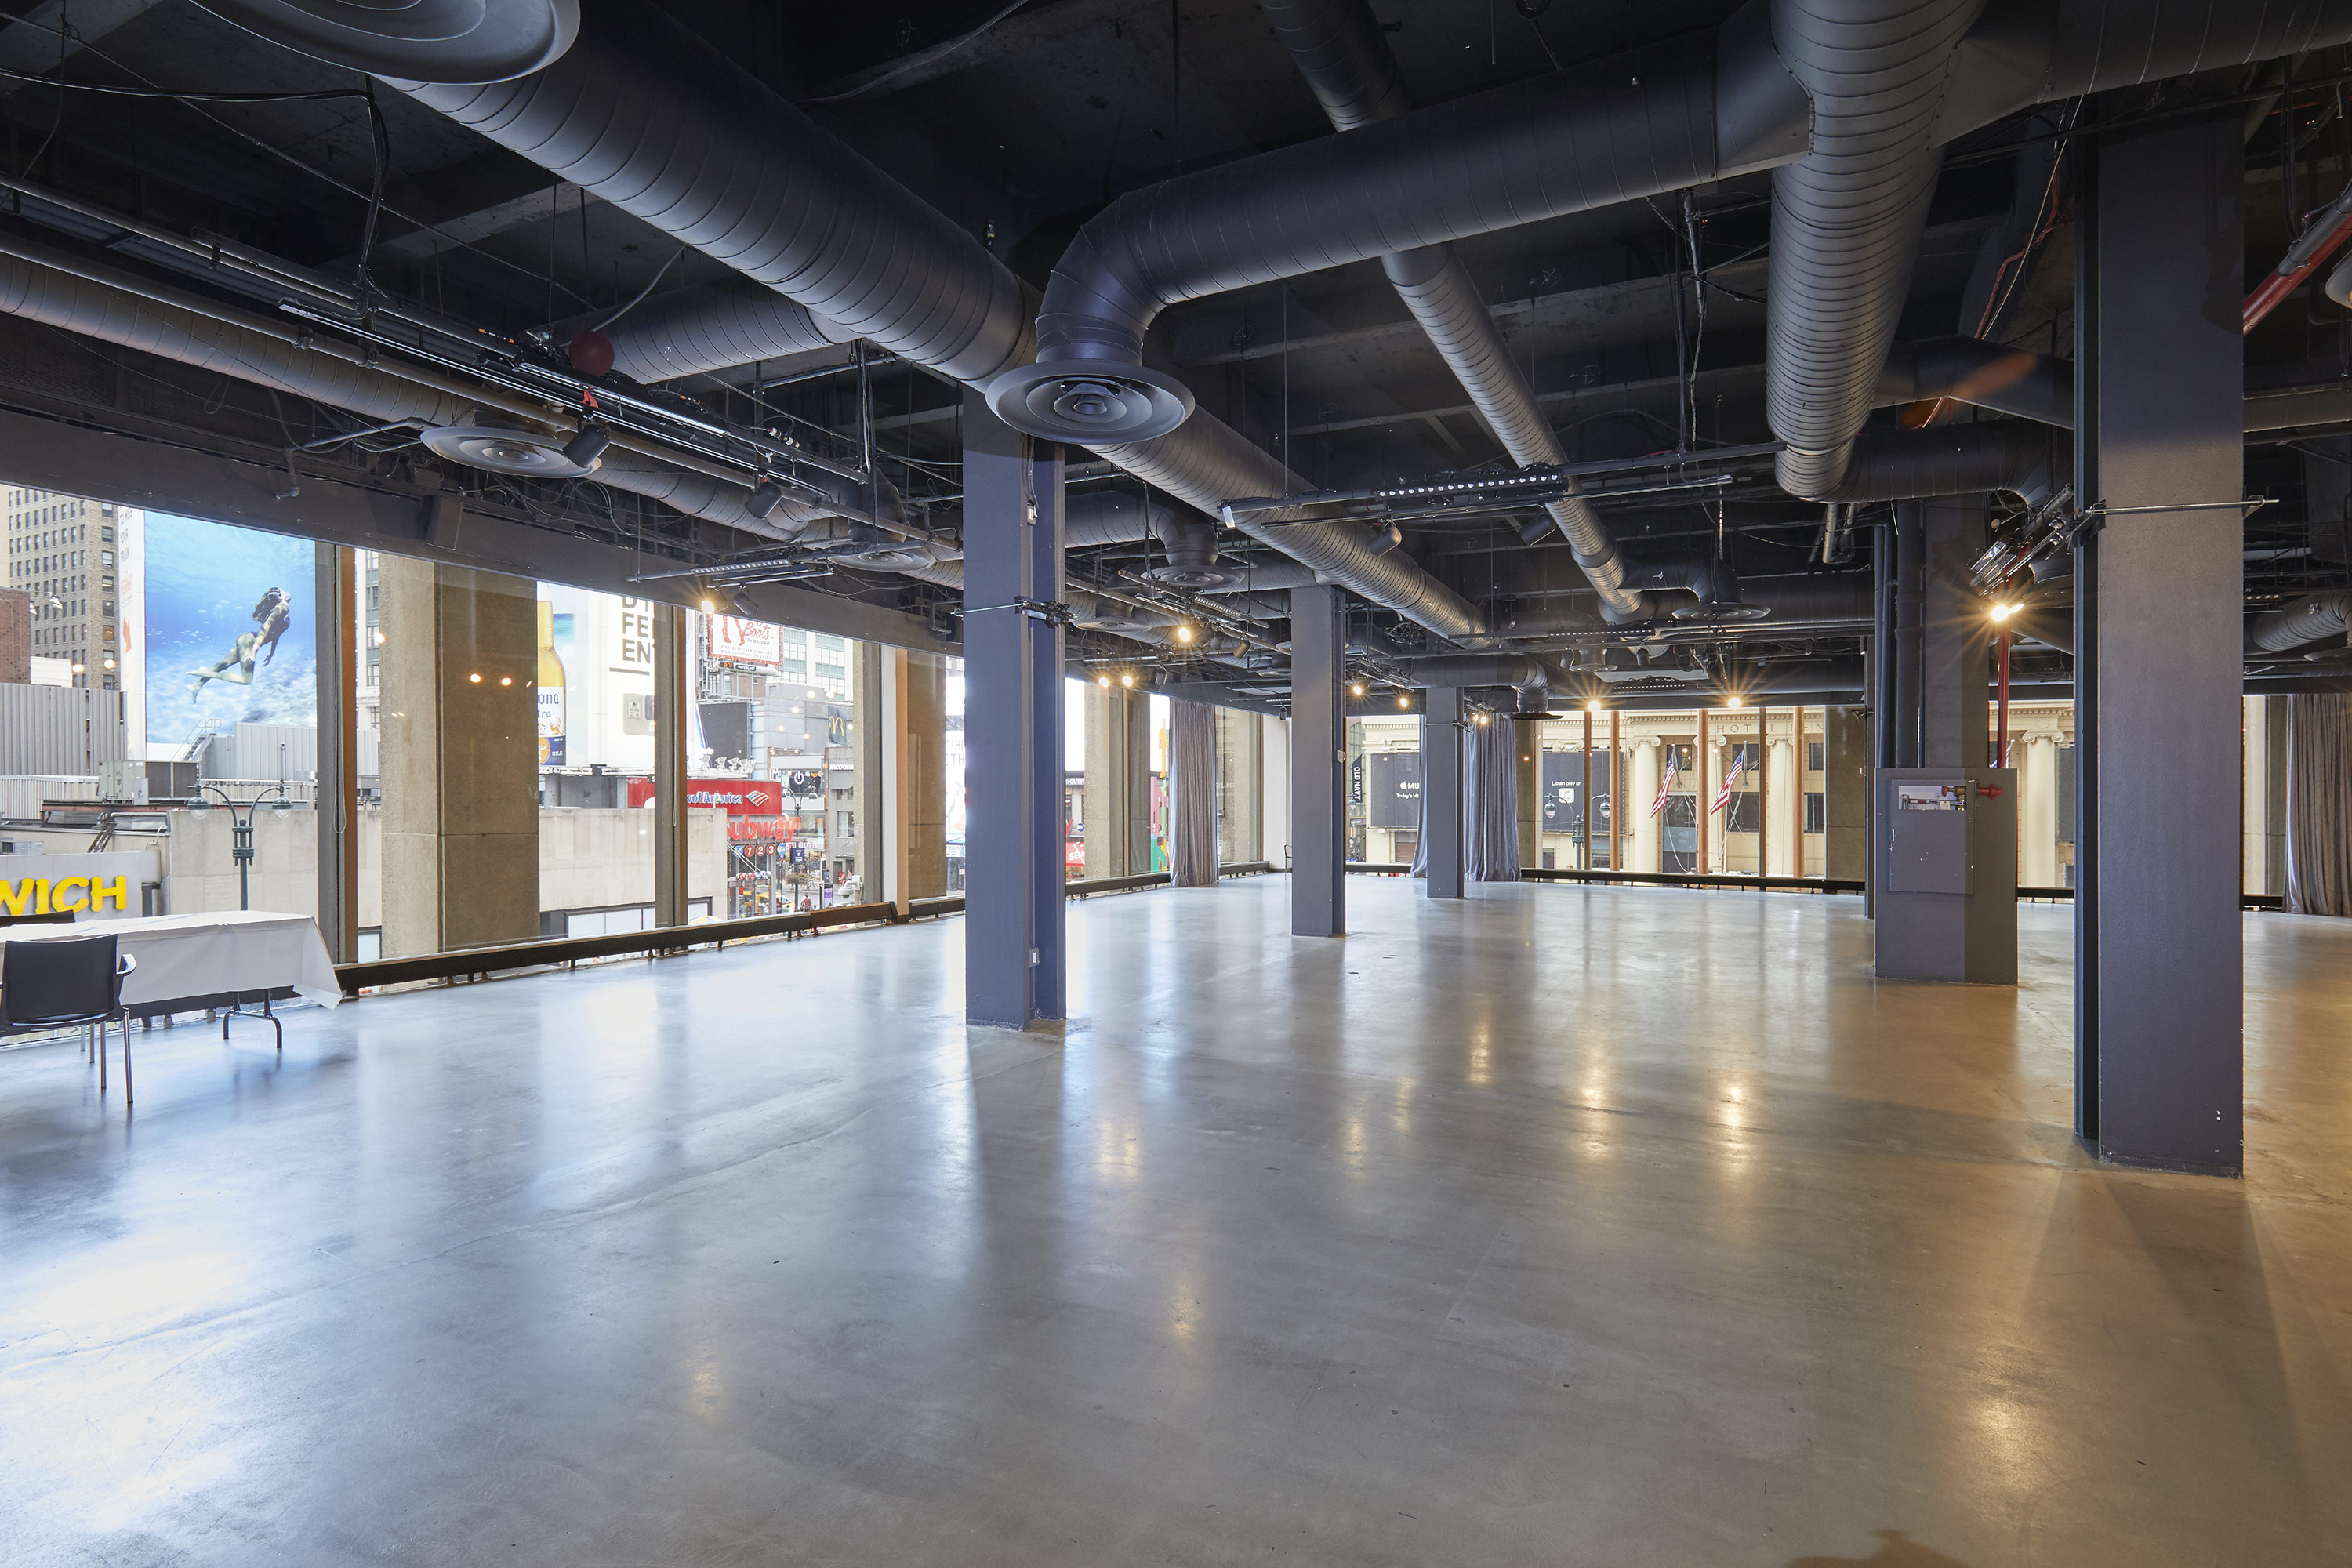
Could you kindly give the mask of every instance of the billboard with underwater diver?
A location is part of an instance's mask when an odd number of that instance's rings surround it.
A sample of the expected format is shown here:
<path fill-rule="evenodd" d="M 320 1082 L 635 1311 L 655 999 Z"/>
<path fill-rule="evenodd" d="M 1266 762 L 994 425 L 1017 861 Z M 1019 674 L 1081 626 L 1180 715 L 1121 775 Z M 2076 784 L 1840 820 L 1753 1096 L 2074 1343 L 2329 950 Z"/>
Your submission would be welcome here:
<path fill-rule="evenodd" d="M 205 733 L 228 734 L 239 723 L 316 726 L 316 665 L 310 599 L 317 556 L 310 542 L 151 510 L 145 515 L 142 589 L 145 614 L 144 680 L 146 740 L 151 746 L 182 748 Z"/>

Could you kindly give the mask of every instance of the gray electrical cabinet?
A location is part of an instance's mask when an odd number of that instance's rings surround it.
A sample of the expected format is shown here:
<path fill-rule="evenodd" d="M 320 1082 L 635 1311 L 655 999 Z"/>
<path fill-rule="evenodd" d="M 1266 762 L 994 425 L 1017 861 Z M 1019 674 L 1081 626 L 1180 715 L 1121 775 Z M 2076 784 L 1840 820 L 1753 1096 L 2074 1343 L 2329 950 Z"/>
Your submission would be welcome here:
<path fill-rule="evenodd" d="M 1874 972 L 1881 977 L 2011 985 L 2016 982 L 2016 844 L 2015 774 L 2012 771 L 1985 768 L 1879 769 L 1874 777 L 1873 870 L 1876 887 Z"/>

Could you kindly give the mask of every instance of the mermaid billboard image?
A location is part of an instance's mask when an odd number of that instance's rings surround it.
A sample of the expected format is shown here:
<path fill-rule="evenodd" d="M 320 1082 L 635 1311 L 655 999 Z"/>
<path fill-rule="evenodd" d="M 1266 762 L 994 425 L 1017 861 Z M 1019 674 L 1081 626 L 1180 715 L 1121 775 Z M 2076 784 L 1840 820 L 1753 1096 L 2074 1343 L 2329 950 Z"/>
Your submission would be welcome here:
<path fill-rule="evenodd" d="M 314 546 L 305 541 L 152 511 L 146 517 L 143 576 L 147 645 L 144 651 L 146 735 L 150 746 L 184 746 L 202 734 L 231 732 L 237 723 L 316 725 L 316 666 L 310 600 L 314 573 Z"/>

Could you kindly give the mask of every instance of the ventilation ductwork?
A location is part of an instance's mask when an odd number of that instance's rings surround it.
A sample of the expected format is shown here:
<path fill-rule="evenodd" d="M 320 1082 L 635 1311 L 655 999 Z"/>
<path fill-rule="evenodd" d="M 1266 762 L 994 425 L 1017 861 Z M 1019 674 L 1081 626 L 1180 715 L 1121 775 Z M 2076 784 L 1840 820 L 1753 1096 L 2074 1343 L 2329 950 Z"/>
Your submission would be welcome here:
<path fill-rule="evenodd" d="M 579 0 L 198 0 L 204 8 L 254 34 L 318 59 L 366 73 L 444 82 L 488 83 L 510 79 L 541 68 L 563 54 L 579 30 Z"/>
<path fill-rule="evenodd" d="M 360 348 L 341 351 L 287 324 L 11 237 L 0 237 L 0 311 L 346 410 L 383 423 L 411 421 L 428 427 L 473 425 L 487 395 L 485 389 L 457 385 L 419 368 L 402 374 L 362 362 L 374 357 Z M 748 513 L 749 488 L 658 462 L 625 449 L 616 440 L 604 452 L 596 480 L 753 535 L 788 540 L 844 508 L 783 502 L 763 521 Z M 499 411 L 524 421 L 541 417 L 545 412 L 520 400 Z"/>
<path fill-rule="evenodd" d="M 1466 392 L 1498 446 L 1519 466 L 1562 464 L 1567 457 L 1466 269 L 1449 246 L 1433 246 L 1382 258 L 1383 269 L 1402 300 Z M 1260 0 L 1276 33 L 1336 130 L 1343 132 L 1402 116 L 1412 107 L 1392 53 L 1365 0 Z M 1546 505 L 1611 619 L 1630 622 L 1649 618 L 1653 606 L 1625 584 L 1623 562 L 1606 528 L 1589 504 L 1572 493 Z"/>
<path fill-rule="evenodd" d="M 806 348 L 805 333 L 841 331 L 967 383 L 982 383 L 1033 357 L 1031 319 L 1019 281 L 970 235 L 640 0 L 592 0 L 579 38 L 554 67 L 521 81 L 479 89 L 400 84 L 420 101 L 807 308 L 812 321 L 772 321 L 782 340 Z M 1202 417 L 1181 436 L 1134 446 L 1110 444 L 1126 426 L 1110 418 L 1086 426 L 1096 450 L 1212 516 L 1230 499 L 1307 489 L 1279 463 L 1221 424 Z M 1398 554 L 1376 559 L 1361 537 L 1328 524 L 1259 532 L 1256 522 L 1243 529 L 1315 567 L 1332 582 L 1450 638 L 1471 635 L 1477 618 L 1468 603 Z M 706 318 L 681 311 L 663 324 L 679 365 L 698 338 L 736 364 L 795 351 L 761 342 L 758 316 L 742 300 L 713 291 Z"/>
<path fill-rule="evenodd" d="M 978 244 L 961 229 L 641 0 L 591 0 L 579 38 L 559 61 L 528 79 L 482 88 L 397 83 L 421 102 L 799 303 L 844 331 L 963 380 L 982 380 L 1029 357 L 1018 281 L 1002 267 L 974 268 Z"/>
<path fill-rule="evenodd" d="M 1945 142 L 2038 103 L 2218 68 L 2242 66 L 2352 39 L 2352 0 L 2314 0 L 2305 5 L 2251 5 L 2242 0 L 1773 0 L 1772 41 L 1813 101 L 1812 151 L 1773 173 L 1772 246 L 1768 278 L 1767 406 L 1771 429 L 1789 447 L 1776 461 L 1781 487 L 1803 500 L 1852 499 L 1863 478 L 1849 474 L 1909 284 Z"/>
<path fill-rule="evenodd" d="M 2073 362 L 1971 338 L 1957 337 L 1893 345 L 1878 374 L 1873 401 L 1875 407 L 1902 406 L 1939 397 L 2070 430 L 2074 424 Z"/>
<path fill-rule="evenodd" d="M 1854 574 L 1748 578 L 1742 583 L 1742 607 L 1749 616 L 1768 618 L 1769 625 L 1867 625 L 1873 612 L 1868 577 Z M 1591 603 L 1575 597 L 1538 600 L 1494 615 L 1488 639 L 1496 642 L 1612 630 L 1607 622 L 1595 614 Z"/>
<path fill-rule="evenodd" d="M 614 369 L 642 383 L 665 381 L 851 342 L 856 334 L 815 316 L 808 308 L 772 290 L 705 285 L 677 289 L 646 300 L 602 332 L 614 347 Z"/>
<path fill-rule="evenodd" d="M 1515 690 L 1514 711 L 1530 716 L 1547 711 L 1551 690 L 1568 684 L 1568 674 L 1554 664 L 1528 654 L 1498 653 L 1412 658 L 1401 661 L 1401 668 L 1413 686 L 1465 689 L 1505 686 Z"/>
<path fill-rule="evenodd" d="M 1483 616 L 1463 595 L 1431 576 L 1393 543 L 1390 531 L 1350 522 L 1288 521 L 1289 513 L 1254 512 L 1234 520 L 1235 528 L 1297 560 L 1321 581 L 1335 583 L 1453 641 L 1468 641 L 1483 630 Z M 1313 489 L 1276 459 L 1221 423 L 1200 417 L 1174 434 L 1148 442 L 1094 448 L 1116 466 L 1198 509 L 1208 511 L 1236 497 L 1296 495 Z"/>
<path fill-rule="evenodd" d="M 2278 654 L 2329 638 L 2340 638 L 2352 632 L 2352 592 L 2339 590 L 2304 595 L 2282 606 L 2252 616 L 2246 628 L 2246 648 L 2249 653 Z"/>
<path fill-rule="evenodd" d="M 1855 444 L 1840 483 L 1822 500 L 1839 502 L 1874 502 L 2010 491 L 2036 506 L 2048 500 L 2072 469 L 2072 436 L 2028 422 L 2005 420 L 1916 430 L 1868 430 Z"/>
<path fill-rule="evenodd" d="M 990 384 L 991 402 L 1006 421 L 1040 437 L 1092 443 L 1103 438 L 1092 415 L 1062 407 L 1055 388 L 1129 384 L 1139 405 L 1168 392 L 1170 378 L 1141 364 L 1143 333 L 1169 304 L 1645 197 L 1781 163 L 1803 153 L 1806 100 L 1774 53 L 1756 4 L 1713 35 L 1687 37 L 1500 87 L 1349 132 L 1160 183 L 1121 197 L 1081 229 L 1054 270 L 1037 321 L 1037 363 L 1003 374 Z M 1190 396 L 1162 406 L 1157 421 L 1126 427 L 1125 439 L 1176 427 Z"/>

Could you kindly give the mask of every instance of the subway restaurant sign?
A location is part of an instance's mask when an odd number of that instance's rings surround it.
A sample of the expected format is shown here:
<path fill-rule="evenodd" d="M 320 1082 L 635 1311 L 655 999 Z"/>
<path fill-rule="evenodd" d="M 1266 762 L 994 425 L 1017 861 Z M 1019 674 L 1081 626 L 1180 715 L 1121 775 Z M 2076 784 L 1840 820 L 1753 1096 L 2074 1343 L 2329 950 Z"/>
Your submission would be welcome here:
<path fill-rule="evenodd" d="M 0 916 L 16 917 L 70 912 L 78 920 L 136 917 L 142 912 L 142 885 L 158 880 L 155 856 L 150 852 L 87 855 L 47 854 L 0 856 Z"/>

